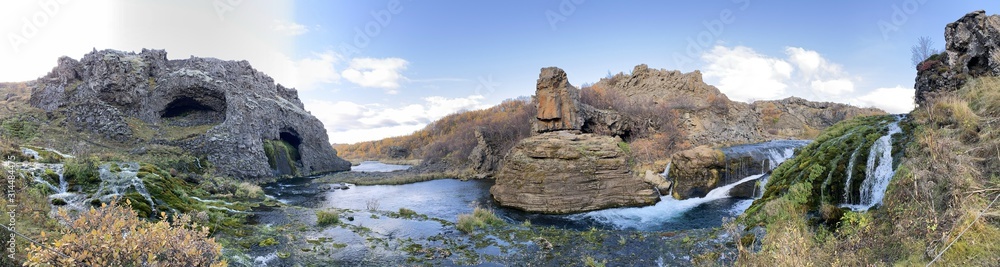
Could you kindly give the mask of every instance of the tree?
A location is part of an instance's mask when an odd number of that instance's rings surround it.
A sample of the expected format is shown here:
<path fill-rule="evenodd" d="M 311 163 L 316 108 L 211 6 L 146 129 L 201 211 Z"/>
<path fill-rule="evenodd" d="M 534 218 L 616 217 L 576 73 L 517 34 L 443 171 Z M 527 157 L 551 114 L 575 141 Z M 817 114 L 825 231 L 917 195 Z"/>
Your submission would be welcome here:
<path fill-rule="evenodd" d="M 925 60 L 935 54 L 941 52 L 933 47 L 933 41 L 930 37 L 924 36 L 919 38 L 918 39 L 918 43 L 911 48 L 912 55 L 911 56 L 911 60 L 914 67 L 918 65 Z"/>

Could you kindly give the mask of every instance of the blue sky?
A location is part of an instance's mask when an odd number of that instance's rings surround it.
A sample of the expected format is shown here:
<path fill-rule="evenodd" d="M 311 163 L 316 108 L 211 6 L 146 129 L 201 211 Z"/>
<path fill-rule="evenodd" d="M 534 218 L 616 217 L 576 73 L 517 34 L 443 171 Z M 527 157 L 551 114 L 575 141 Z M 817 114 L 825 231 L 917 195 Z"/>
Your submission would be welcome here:
<path fill-rule="evenodd" d="M 47 74 L 60 54 L 78 58 L 95 48 L 137 51 L 146 48 L 166 49 L 170 58 L 197 56 L 248 61 L 283 85 L 296 87 L 307 109 L 323 121 L 333 142 L 347 143 L 407 134 L 436 119 L 459 110 L 488 107 L 509 98 L 533 94 L 539 68 L 555 65 L 566 70 L 573 85 L 593 82 L 611 72 L 629 72 L 637 63 L 665 69 L 700 70 L 708 83 L 716 86 L 734 100 L 745 101 L 793 97 L 879 107 L 892 112 L 905 112 L 912 108 L 912 88 L 915 71 L 910 62 L 910 48 L 920 36 L 930 36 L 940 50 L 944 48 L 943 27 L 969 12 L 987 7 L 970 1 L 901 0 L 893 1 L 606 1 L 588 0 L 520 1 L 435 1 L 425 0 L 319 1 L 188 0 L 178 1 L 112 1 L 46 0 L 0 3 L 0 31 L 6 41 L 0 47 L 0 81 L 25 81 Z"/>

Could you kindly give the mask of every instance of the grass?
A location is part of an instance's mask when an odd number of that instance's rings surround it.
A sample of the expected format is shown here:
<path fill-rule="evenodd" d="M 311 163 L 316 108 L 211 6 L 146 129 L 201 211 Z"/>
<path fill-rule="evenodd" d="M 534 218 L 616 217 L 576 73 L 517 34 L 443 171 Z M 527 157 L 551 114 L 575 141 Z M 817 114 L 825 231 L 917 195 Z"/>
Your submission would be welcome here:
<path fill-rule="evenodd" d="M 338 211 L 330 210 L 320 210 L 315 212 L 317 219 L 317 226 L 327 226 L 341 223 L 339 217 L 340 213 Z"/>
<path fill-rule="evenodd" d="M 474 209 L 473 214 L 462 214 L 458 215 L 458 220 L 456 224 L 457 229 L 465 233 L 471 233 L 478 228 L 484 228 L 488 226 L 494 226 L 501 225 L 505 223 L 502 219 L 498 218 L 491 210 L 478 207 Z"/>
<path fill-rule="evenodd" d="M 838 266 L 882 265 L 925 266 L 937 255 L 942 254 L 933 264 L 944 266 L 989 266 L 1000 260 L 1000 223 L 997 219 L 996 205 L 979 217 L 1000 190 L 1000 133 L 1000 124 L 1000 79 L 990 77 L 972 80 L 956 92 L 940 94 L 910 114 L 912 121 L 903 127 L 905 134 L 894 147 L 898 166 L 886 192 L 882 206 L 866 212 L 838 212 L 822 200 L 822 194 L 816 194 L 815 187 L 826 186 L 813 180 L 813 167 L 834 157 L 828 155 L 844 153 L 833 146 L 823 147 L 824 141 L 861 129 L 868 123 L 850 123 L 849 127 L 831 127 L 812 144 L 801 150 L 801 154 L 775 170 L 765 198 L 755 202 L 742 218 L 744 225 L 765 227 L 766 233 L 760 251 L 755 253 L 745 247 L 749 242 L 735 242 L 740 248 L 740 265 L 759 266 L 802 266 L 820 264 Z M 839 217 L 833 225 L 822 226 L 817 218 Z"/>

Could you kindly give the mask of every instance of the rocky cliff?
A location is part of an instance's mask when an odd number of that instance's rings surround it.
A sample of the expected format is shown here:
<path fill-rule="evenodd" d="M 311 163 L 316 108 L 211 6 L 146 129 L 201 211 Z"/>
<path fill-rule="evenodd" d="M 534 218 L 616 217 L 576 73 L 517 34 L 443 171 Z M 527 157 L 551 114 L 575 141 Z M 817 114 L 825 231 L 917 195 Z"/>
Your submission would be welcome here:
<path fill-rule="evenodd" d="M 78 61 L 68 57 L 60 58 L 57 65 L 49 74 L 30 83 L 32 90 L 30 104 L 51 114 L 65 117 L 70 127 L 102 136 L 107 140 L 140 152 L 149 144 L 176 146 L 205 157 L 217 166 L 221 174 L 247 179 L 287 175 L 304 175 L 314 173 L 347 170 L 351 165 L 338 157 L 330 145 L 322 123 L 304 109 L 295 90 L 274 84 L 273 79 L 251 67 L 247 61 L 226 61 L 210 58 L 193 58 L 180 60 L 168 60 L 164 50 L 144 50 L 140 53 L 107 50 L 90 52 Z"/>
<path fill-rule="evenodd" d="M 632 174 L 628 161 L 628 146 L 621 138 L 580 132 L 585 127 L 607 127 L 607 125 L 591 126 L 587 124 L 605 120 L 589 118 L 594 114 L 613 114 L 613 112 L 599 110 L 579 103 L 578 89 L 569 84 L 564 71 L 554 67 L 542 69 L 536 88 L 538 114 L 533 128 L 543 133 L 520 140 L 504 159 L 496 176 L 496 183 L 491 189 L 492 196 L 500 205 L 533 212 L 559 214 L 580 212 L 615 207 L 649 205 L 658 201 L 658 192 L 640 177 Z M 586 113 L 579 110 L 591 110 Z"/>
<path fill-rule="evenodd" d="M 942 53 L 927 59 L 917 66 L 917 75 L 914 86 L 916 90 L 915 101 L 920 106 L 925 106 L 928 99 L 944 92 L 952 92 L 958 90 L 968 79 L 983 76 L 997 76 L 1000 72 L 1000 55 L 995 54 L 1000 45 L 1000 15 L 987 16 L 983 10 L 971 12 L 954 22 L 948 24 L 945 29 L 946 50 Z"/>
<path fill-rule="evenodd" d="M 619 74 L 601 80 L 592 86 L 617 92 L 634 100 L 652 99 L 656 104 L 663 103 L 680 113 L 682 118 L 680 127 L 687 133 L 686 138 L 693 146 L 705 145 L 719 146 L 754 143 L 777 139 L 810 139 L 815 137 L 820 131 L 840 121 L 858 116 L 880 114 L 885 114 L 881 110 L 855 107 L 843 104 L 824 102 L 815 102 L 793 97 L 780 100 L 757 101 L 750 103 L 732 101 L 715 87 L 704 82 L 699 71 L 687 73 L 649 68 L 645 63 L 635 67 L 630 74 Z"/>

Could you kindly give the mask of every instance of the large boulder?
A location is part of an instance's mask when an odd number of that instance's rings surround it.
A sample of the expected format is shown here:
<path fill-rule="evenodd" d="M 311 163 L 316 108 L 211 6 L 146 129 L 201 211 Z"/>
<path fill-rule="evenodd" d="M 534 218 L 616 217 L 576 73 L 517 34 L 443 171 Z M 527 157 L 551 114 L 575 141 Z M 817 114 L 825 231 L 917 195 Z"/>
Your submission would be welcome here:
<path fill-rule="evenodd" d="M 922 107 L 929 98 L 933 98 L 934 94 L 958 90 L 967 79 L 982 76 L 996 76 L 1000 75 L 1000 44 L 1000 16 L 996 15 L 987 16 L 983 10 L 971 12 L 954 22 L 948 24 L 945 29 L 946 50 L 942 53 L 926 60 L 917 66 L 918 74 L 915 80 L 915 102 Z"/>
<path fill-rule="evenodd" d="M 673 179 L 673 198 L 681 200 L 691 198 L 696 198 L 703 197 L 710 191 L 720 185 L 721 176 L 725 169 L 726 158 L 724 153 L 720 150 L 711 148 L 707 146 L 701 146 L 678 152 L 671 157 L 672 166 L 669 177 Z"/>
<path fill-rule="evenodd" d="M 648 205 L 656 203 L 659 199 L 656 191 L 640 177 L 631 174 L 627 161 L 627 154 L 621 147 L 622 142 L 619 138 L 571 131 L 555 131 L 526 138 L 516 145 L 504 160 L 503 167 L 496 176 L 496 183 L 490 190 L 493 197 L 500 205 L 532 212 L 559 214 L 582 212 L 607 208 Z"/>
<path fill-rule="evenodd" d="M 600 128 L 609 131 L 623 131 L 622 116 L 614 112 L 599 110 L 579 102 L 579 90 L 571 86 L 564 71 L 555 67 L 541 69 L 536 89 L 537 113 L 534 129 L 541 134 L 524 139 L 514 146 L 499 165 L 495 184 L 491 189 L 492 196 L 500 205 L 532 212 L 559 214 L 580 212 L 615 207 L 648 205 L 659 201 L 658 194 L 652 186 L 630 171 L 627 152 L 623 150 L 626 145 L 619 137 L 580 132 L 582 130 Z M 491 162 L 477 150 L 490 151 L 489 139 L 477 134 L 481 143 L 471 155 L 474 162 Z M 476 170 L 484 169 L 497 165 L 481 164 Z"/>
<path fill-rule="evenodd" d="M 140 53 L 109 50 L 91 52 L 78 61 L 68 57 L 59 58 L 57 65 L 49 74 L 30 83 L 33 91 L 29 103 L 56 116 L 65 116 L 69 126 L 103 137 L 107 141 L 141 152 L 149 144 L 175 146 L 207 159 L 218 168 L 219 174 L 247 179 L 349 170 L 350 163 L 337 157 L 321 122 L 304 109 L 296 91 L 274 83 L 273 79 L 251 67 L 247 61 L 227 61 L 211 58 L 195 58 L 168 61 L 165 50 L 144 50 Z"/>

